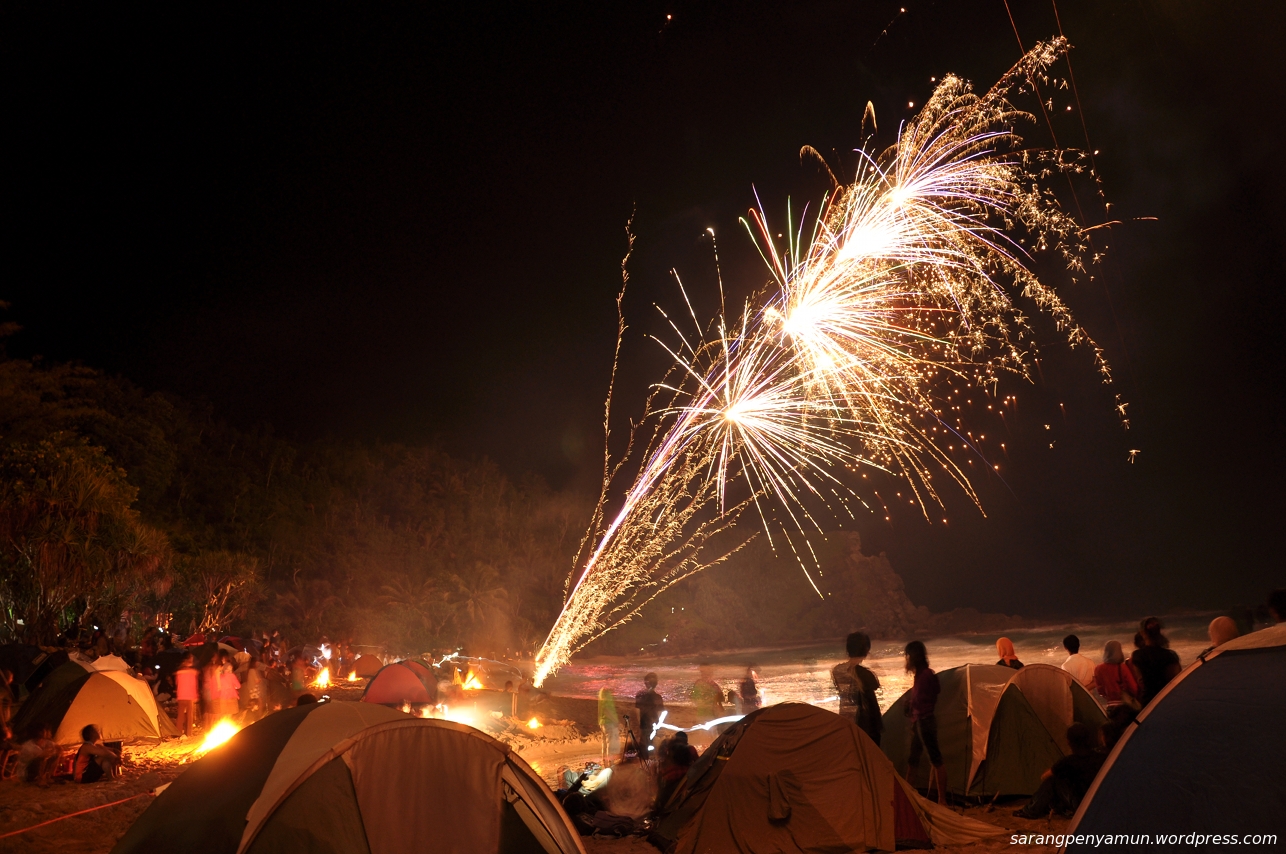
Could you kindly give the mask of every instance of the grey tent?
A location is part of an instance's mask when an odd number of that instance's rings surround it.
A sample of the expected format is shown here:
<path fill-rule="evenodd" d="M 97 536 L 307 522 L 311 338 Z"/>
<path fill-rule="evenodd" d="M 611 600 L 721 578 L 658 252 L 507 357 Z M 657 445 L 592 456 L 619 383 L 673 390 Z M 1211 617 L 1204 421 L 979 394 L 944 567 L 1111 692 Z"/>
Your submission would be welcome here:
<path fill-rule="evenodd" d="M 181 851 L 187 854 L 388 854 L 411 851 L 456 852 L 475 854 L 584 854 L 578 836 L 550 790 L 521 758 L 486 733 L 450 721 L 421 719 L 370 703 L 324 702 L 290 709 L 267 716 L 196 762 L 155 799 L 112 850 L 117 854 Z"/>
<path fill-rule="evenodd" d="M 1066 671 L 1049 665 L 1033 664 L 1019 670 L 993 665 L 966 665 L 939 672 L 941 691 L 935 712 L 949 791 L 962 796 L 1032 795 L 1039 785 L 1043 772 L 1069 751 L 1065 730 L 1075 721 L 1097 728 L 1106 720 L 1099 703 Z M 905 772 L 912 731 L 906 713 L 909 691 L 885 712 L 882 748 L 900 774 Z M 923 789 L 928 786 L 929 764 L 926 756 L 909 782 Z"/>
<path fill-rule="evenodd" d="M 1117 743 L 1067 829 L 1067 834 L 1276 834 L 1276 846 L 1286 842 L 1286 787 L 1281 778 L 1286 749 L 1286 624 L 1231 640 L 1202 657 L 1171 681 L 1136 718 Z M 1091 850 L 1089 846 L 1069 846 L 1068 851 Z"/>

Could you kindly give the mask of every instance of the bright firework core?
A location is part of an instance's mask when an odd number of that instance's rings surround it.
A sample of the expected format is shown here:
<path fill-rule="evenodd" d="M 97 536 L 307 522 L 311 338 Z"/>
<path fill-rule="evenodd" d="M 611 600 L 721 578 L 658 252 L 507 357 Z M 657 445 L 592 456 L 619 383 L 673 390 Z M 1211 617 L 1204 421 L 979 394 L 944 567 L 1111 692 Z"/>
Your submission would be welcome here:
<path fill-rule="evenodd" d="M 950 481 L 978 505 L 970 478 L 950 454 L 958 446 L 982 454 L 947 398 L 967 386 L 991 394 L 1004 373 L 1026 378 L 1035 345 L 1009 294 L 1021 294 L 1054 318 L 1072 345 L 1088 343 L 1105 382 L 1111 380 L 1107 364 L 1056 293 L 1031 271 L 1029 249 L 1057 251 L 1073 274 L 1084 274 L 1085 233 L 1042 182 L 1049 177 L 1088 171 L 1084 157 L 1073 152 L 1024 149 L 1013 125 L 1030 118 L 1008 102 L 1008 93 L 1043 75 L 1068 46 L 1059 39 L 1039 45 L 989 91 L 978 95 L 967 82 L 948 75 L 890 148 L 876 155 L 861 150 L 856 178 L 828 193 L 808 235 L 791 221 L 784 247 L 775 240 L 761 207 L 744 222 L 773 276 L 775 287 L 708 325 L 699 324 L 688 300 L 691 325 L 666 317 L 678 341 L 663 345 L 676 362 L 656 391 L 624 457 L 638 460 L 638 471 L 614 518 L 604 512 L 621 461 L 606 460 L 604 485 L 563 610 L 537 656 L 534 683 L 539 685 L 577 650 L 633 617 L 662 590 L 740 549 L 749 536 L 728 534 L 744 511 L 753 508 L 768 539 L 787 543 L 805 571 L 815 562 L 807 534 L 824 530 L 810 506 L 852 513 L 852 473 L 866 467 L 900 478 L 925 519 L 941 504 L 940 485 Z"/>

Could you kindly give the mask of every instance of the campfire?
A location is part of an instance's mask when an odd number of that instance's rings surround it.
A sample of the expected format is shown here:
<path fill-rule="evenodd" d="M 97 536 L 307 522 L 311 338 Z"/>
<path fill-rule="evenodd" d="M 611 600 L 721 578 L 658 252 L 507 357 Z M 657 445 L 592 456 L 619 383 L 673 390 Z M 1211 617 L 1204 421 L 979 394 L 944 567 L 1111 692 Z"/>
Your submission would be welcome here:
<path fill-rule="evenodd" d="M 231 721 L 225 718 L 217 723 L 206 735 L 196 752 L 202 754 L 225 743 L 241 729 Z"/>
<path fill-rule="evenodd" d="M 328 669 L 322 668 L 312 684 L 312 687 L 323 689 L 330 687 L 330 674 Z"/>

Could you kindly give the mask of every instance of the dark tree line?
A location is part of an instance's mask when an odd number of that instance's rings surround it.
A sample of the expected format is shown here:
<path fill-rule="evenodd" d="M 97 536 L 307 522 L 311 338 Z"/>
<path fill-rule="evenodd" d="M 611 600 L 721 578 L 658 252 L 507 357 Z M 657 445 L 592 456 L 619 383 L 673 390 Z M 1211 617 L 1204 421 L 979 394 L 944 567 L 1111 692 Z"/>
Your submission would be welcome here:
<path fill-rule="evenodd" d="M 331 634 L 418 652 L 468 643 L 485 652 L 526 649 L 539 642 L 561 603 L 564 581 L 589 508 L 580 498 L 553 492 L 534 480 L 514 484 L 488 461 L 456 459 L 437 448 L 338 442 L 291 443 L 265 429 L 241 430 L 217 420 L 209 409 L 141 390 L 125 380 L 83 367 L 0 360 L 0 637 L 44 643 L 94 620 L 114 626 L 124 614 L 137 628 L 167 619 L 174 631 L 240 631 L 278 627 L 301 639 Z"/>

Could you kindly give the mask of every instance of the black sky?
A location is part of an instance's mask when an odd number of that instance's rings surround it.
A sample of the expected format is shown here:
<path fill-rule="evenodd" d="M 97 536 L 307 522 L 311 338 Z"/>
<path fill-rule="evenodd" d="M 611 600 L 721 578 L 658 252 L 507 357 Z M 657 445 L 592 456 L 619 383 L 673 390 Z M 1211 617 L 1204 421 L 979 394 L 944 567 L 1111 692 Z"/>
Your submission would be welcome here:
<path fill-rule="evenodd" d="M 285 436 L 443 442 L 456 452 L 494 457 L 515 477 L 533 470 L 557 485 L 588 486 L 597 470 L 598 422 L 609 368 L 624 222 L 636 211 L 623 404 L 637 405 L 661 361 L 641 336 L 657 324 L 651 303 L 673 301 L 672 266 L 713 311 L 713 262 L 704 229 L 714 227 L 729 289 L 746 293 L 766 278 L 736 219 L 753 203 L 752 184 L 771 213 L 818 198 L 826 182 L 797 152 L 810 143 L 840 164 L 859 140 L 862 106 L 873 101 L 884 142 L 945 71 L 988 85 L 1020 56 L 1003 0 L 916 2 L 737 2 L 422 6 L 418 9 L 257 11 L 8 5 L 3 12 L 6 248 L 0 294 L 23 327 L 10 352 L 80 362 L 123 374 L 143 386 L 207 400 L 236 424 L 270 423 Z M 1277 4 L 1178 4 L 1132 0 L 1060 3 L 1088 133 L 1115 219 L 1158 217 L 1098 233 L 1110 256 L 1100 280 L 1066 290 L 1068 300 L 1116 367 L 1116 389 L 1100 387 L 1084 353 L 1068 353 L 1048 327 L 1040 383 L 1023 388 L 1003 480 L 981 479 L 986 518 L 954 499 L 948 526 L 902 517 L 859 520 L 868 548 L 886 549 L 916 600 L 937 609 L 963 604 L 1037 615 L 1119 613 L 1261 602 L 1269 587 L 1286 585 L 1281 555 L 1283 247 L 1280 58 L 1285 27 Z M 1050 2 L 1010 2 L 1025 45 L 1059 31 Z M 1066 145 L 1085 144 L 1075 100 L 1055 92 L 1055 131 Z M 1131 431 L 1123 434 L 1110 410 L 1114 392 L 1130 402 Z M 1105 219 L 1086 194 L 1087 219 Z"/>

